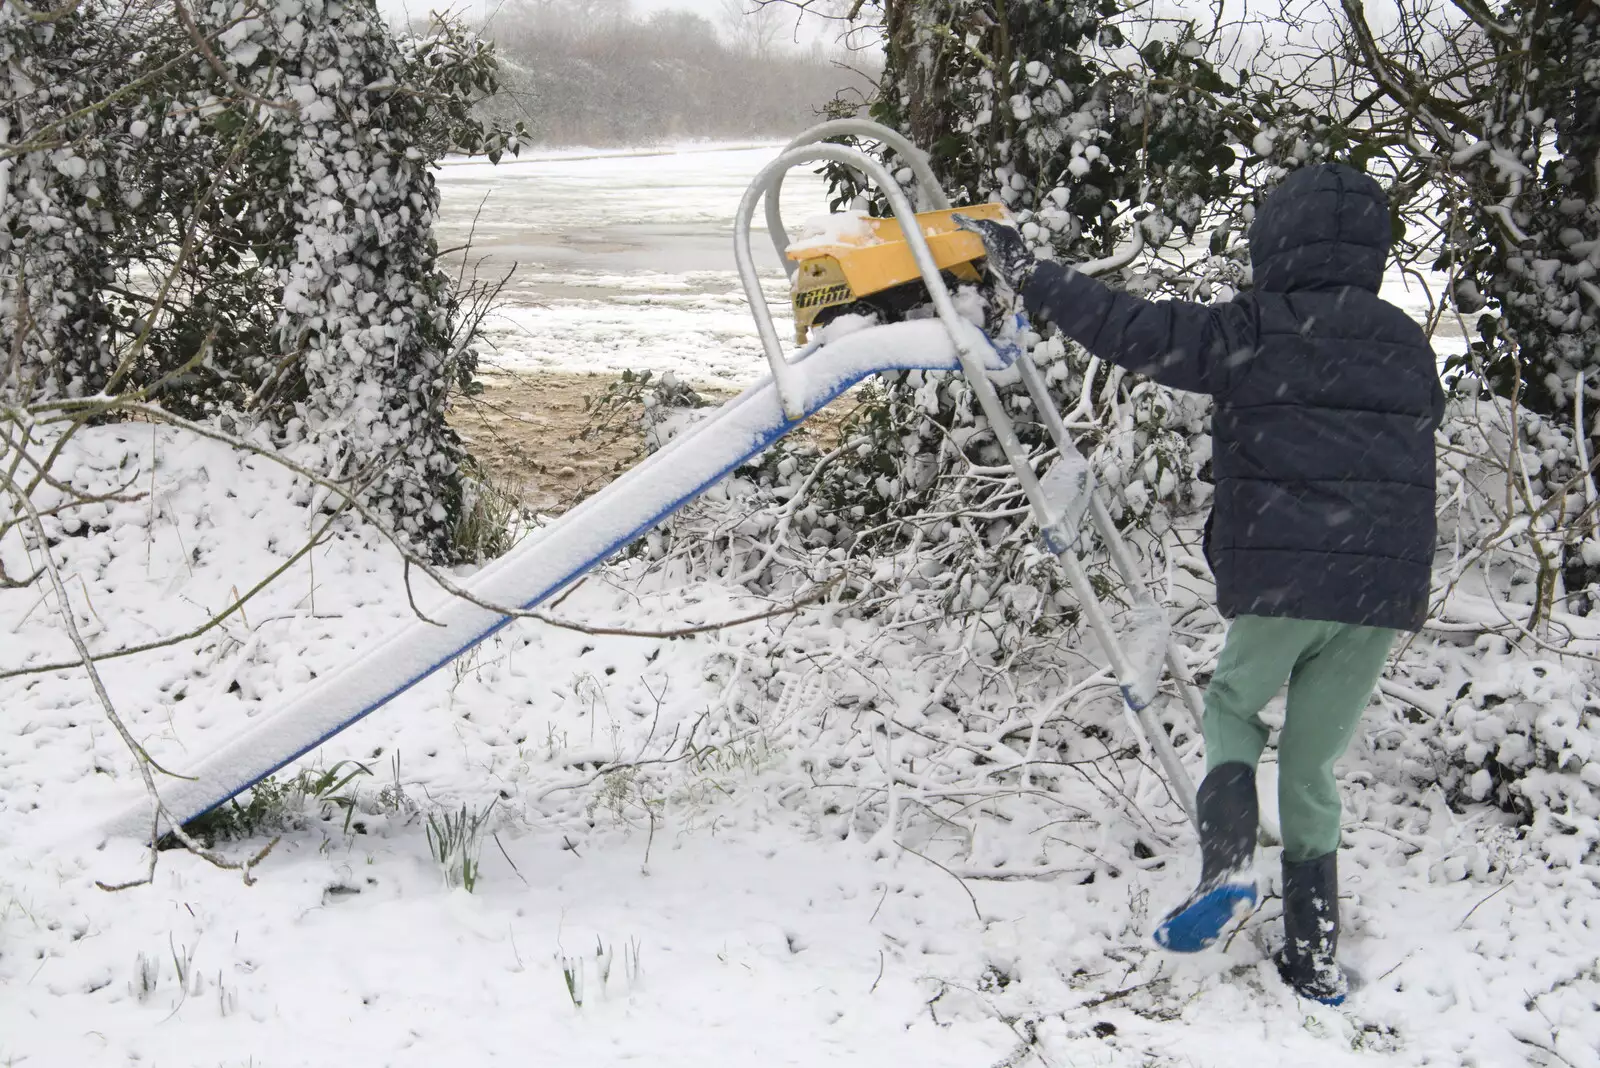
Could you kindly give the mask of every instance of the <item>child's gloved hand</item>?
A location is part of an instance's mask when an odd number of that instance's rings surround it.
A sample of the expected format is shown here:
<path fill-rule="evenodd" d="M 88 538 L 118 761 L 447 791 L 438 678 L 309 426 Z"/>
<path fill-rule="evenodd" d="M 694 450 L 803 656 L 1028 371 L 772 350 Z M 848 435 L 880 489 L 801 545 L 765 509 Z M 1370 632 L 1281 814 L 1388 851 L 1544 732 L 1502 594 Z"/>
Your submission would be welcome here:
<path fill-rule="evenodd" d="M 1036 267 L 1037 260 L 1029 250 L 1020 232 L 1014 227 L 990 220 L 979 220 L 957 213 L 951 217 L 958 226 L 977 235 L 984 244 L 988 271 L 999 286 L 1019 295 Z"/>

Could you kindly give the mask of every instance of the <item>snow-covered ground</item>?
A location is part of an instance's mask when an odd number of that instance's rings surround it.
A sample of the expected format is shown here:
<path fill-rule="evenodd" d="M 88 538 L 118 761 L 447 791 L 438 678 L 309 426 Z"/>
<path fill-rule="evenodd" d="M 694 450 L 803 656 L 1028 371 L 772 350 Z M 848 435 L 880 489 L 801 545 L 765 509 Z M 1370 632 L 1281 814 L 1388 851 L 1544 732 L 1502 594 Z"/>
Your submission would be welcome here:
<path fill-rule="evenodd" d="M 1084 692 L 1068 716 L 1085 731 L 1034 747 L 1071 676 L 1020 670 L 996 708 L 970 711 L 960 745 L 941 749 L 951 654 L 817 610 L 682 640 L 595 636 L 524 621 L 321 748 L 304 766 L 370 770 L 334 792 L 350 806 L 303 801 L 252 885 L 181 852 L 164 853 L 153 886 L 111 893 L 94 886 L 138 876 L 142 857 L 128 842 L 100 850 L 72 835 L 136 782 L 79 672 L 0 682 L 9 727 L 0 742 L 0 1063 L 62 1065 L 761 1064 L 802 1065 L 1424 1065 L 1600 1064 L 1595 871 L 1561 843 L 1593 841 L 1593 827 L 1550 825 L 1521 843 L 1492 809 L 1457 816 L 1428 785 L 1431 724 L 1403 702 L 1379 699 L 1346 766 L 1345 957 L 1368 986 L 1341 1011 L 1295 1001 L 1270 971 L 1277 907 L 1271 898 L 1224 951 L 1184 959 L 1155 951 L 1150 926 L 1195 875 L 1184 820 L 1147 767 L 1112 755 L 1129 738 L 1114 705 Z M 108 507 L 55 545 L 73 581 L 73 610 L 95 649 L 112 649 L 190 628 L 294 551 L 314 517 L 309 495 L 270 466 L 173 433 L 125 426 L 88 430 L 63 465 L 85 490 L 132 478 L 154 496 Z M 197 640 L 103 666 L 117 708 L 157 761 L 176 772 L 409 613 L 399 561 L 367 534 L 331 539 L 230 623 Z M 636 558 L 583 584 L 553 614 L 593 626 L 656 629 L 749 615 L 767 606 L 742 590 Z M 1504 657 L 1491 640 L 1477 653 L 1424 646 L 1407 655 L 1400 678 L 1442 706 L 1470 680 L 1520 715 L 1568 715 L 1575 685 L 1569 669 Z M 48 604 L 12 591 L 0 596 L 6 668 L 70 655 Z M 461 809 L 489 815 L 472 894 L 430 852 L 430 828 Z M 1024 785 L 986 786 L 973 754 L 1002 771 L 1007 760 L 1033 762 Z M 886 788 L 904 813 L 889 834 L 881 820 Z M 236 858 L 259 850 L 266 834 L 223 847 Z M 1509 720 L 1497 715 L 1473 729 L 1491 742 Z M 1214 635 L 1193 648 L 1203 663 L 1217 653 Z M 1273 813 L 1270 763 L 1263 774 L 1268 825 Z M 1260 868 L 1271 886 L 1276 854 L 1264 850 Z"/>
<path fill-rule="evenodd" d="M 1148 765 L 1122 754 L 1130 733 L 1105 685 L 1069 654 L 979 686 L 982 703 L 949 708 L 961 657 L 944 632 L 863 624 L 817 607 L 680 640 L 594 635 L 525 620 L 323 747 L 303 767 L 368 769 L 321 801 L 290 798 L 288 826 L 250 884 L 181 851 L 164 852 L 152 886 L 111 893 L 94 886 L 140 875 L 143 856 L 126 842 L 99 849 L 74 835 L 135 783 L 130 761 L 77 670 L 0 681 L 0 1065 L 731 1065 L 1103 1066 L 1600 1065 L 1600 882 L 1589 849 L 1600 826 L 1589 795 L 1519 836 L 1496 809 L 1445 805 L 1439 754 L 1450 747 L 1557 745 L 1561 767 L 1529 774 L 1547 799 L 1600 785 L 1586 667 L 1510 654 L 1498 638 L 1454 639 L 1456 621 L 1413 645 L 1395 672 L 1409 699 L 1379 696 L 1346 763 L 1345 959 L 1365 976 L 1365 990 L 1338 1011 L 1295 1000 L 1266 960 L 1279 917 L 1273 894 L 1223 951 L 1182 959 L 1156 951 L 1149 930 L 1196 875 L 1189 830 Z M 505 172 L 446 169 L 452 209 L 528 179 L 478 218 L 489 254 L 530 264 L 516 280 L 523 353 L 552 352 L 563 367 L 652 367 L 744 379 L 760 359 L 724 255 L 730 206 L 767 151 L 525 163 Z M 75 618 L 101 652 L 185 632 L 289 559 L 317 520 L 319 501 L 272 466 L 169 431 L 131 424 L 86 430 L 59 468 L 85 491 L 131 484 L 151 492 L 53 526 Z M 142 656 L 103 662 L 117 710 L 157 761 L 177 772 L 410 613 L 400 561 L 371 535 L 354 529 L 328 540 L 222 627 Z M 607 568 L 549 611 L 592 627 L 658 630 L 751 615 L 772 606 L 744 590 L 641 557 Z M 70 648 L 49 599 L 0 590 L 0 672 L 66 658 Z M 487 815 L 473 893 L 429 842 L 461 810 Z M 1218 651 L 1215 626 L 1184 626 L 1202 668 Z M 0 544 L 8 574 L 26 573 L 24 545 Z M 1567 619 L 1591 656 L 1600 650 L 1592 623 Z M 269 842 L 266 834 L 221 848 L 242 858 Z M 1272 889 L 1277 852 L 1263 849 L 1259 869 Z M 1270 825 L 1273 765 L 1262 771 Z M 1174 594 L 1204 604 L 1202 583 Z"/>

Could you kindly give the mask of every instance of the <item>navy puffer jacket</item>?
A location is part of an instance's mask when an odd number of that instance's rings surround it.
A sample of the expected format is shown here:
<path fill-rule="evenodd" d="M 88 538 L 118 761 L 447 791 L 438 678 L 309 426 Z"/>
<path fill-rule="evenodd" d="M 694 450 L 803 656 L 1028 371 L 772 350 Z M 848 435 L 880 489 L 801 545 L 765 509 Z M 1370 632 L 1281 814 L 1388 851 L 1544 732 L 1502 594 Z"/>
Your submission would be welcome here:
<path fill-rule="evenodd" d="M 1261 206 L 1250 233 L 1254 289 L 1229 303 L 1146 302 L 1056 264 L 1041 263 L 1025 288 L 1026 305 L 1095 354 L 1171 387 L 1213 394 L 1213 513 L 1208 521 L 1206 550 L 1224 615 L 1253 614 L 1417 630 L 1425 620 L 1436 531 L 1434 431 L 1442 418 L 1444 401 L 1433 353 L 1419 324 L 1377 295 L 1390 243 L 1390 221 L 1385 194 L 1374 180 L 1343 165 L 1320 165 L 1295 172 Z"/>

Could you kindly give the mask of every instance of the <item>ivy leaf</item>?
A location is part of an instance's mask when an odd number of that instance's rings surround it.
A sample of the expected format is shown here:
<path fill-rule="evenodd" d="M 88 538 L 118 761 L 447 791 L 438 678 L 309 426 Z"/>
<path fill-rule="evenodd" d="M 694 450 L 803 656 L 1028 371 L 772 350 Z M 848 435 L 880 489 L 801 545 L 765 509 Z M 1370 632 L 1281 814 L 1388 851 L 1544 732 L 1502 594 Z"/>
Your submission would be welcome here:
<path fill-rule="evenodd" d="M 1364 172 L 1368 170 L 1368 164 L 1374 159 L 1385 155 L 1380 146 L 1365 142 L 1356 145 L 1350 154 L 1349 159 L 1350 165 L 1356 169 Z"/>

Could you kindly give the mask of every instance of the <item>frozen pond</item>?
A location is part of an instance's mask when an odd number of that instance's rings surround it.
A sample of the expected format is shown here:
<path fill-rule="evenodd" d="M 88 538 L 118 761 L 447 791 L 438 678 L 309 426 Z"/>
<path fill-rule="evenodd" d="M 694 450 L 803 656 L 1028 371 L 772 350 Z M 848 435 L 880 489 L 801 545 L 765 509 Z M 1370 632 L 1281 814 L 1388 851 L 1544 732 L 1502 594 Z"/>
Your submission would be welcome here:
<path fill-rule="evenodd" d="M 522 371 L 674 371 L 695 381 L 739 386 L 758 376 L 765 362 L 732 261 L 732 221 L 745 186 L 782 146 L 695 146 L 660 152 L 538 153 L 498 164 L 452 160 L 439 173 L 444 212 L 439 238 L 442 249 L 471 244 L 466 269 L 493 278 L 511 272 L 499 309 L 487 323 L 491 365 Z M 789 177 L 784 199 L 789 225 L 826 212 L 825 183 L 808 171 L 796 171 Z M 753 235 L 757 260 L 764 268 L 764 287 L 782 336 L 789 337 L 787 287 L 764 228 Z M 1383 295 L 1420 319 L 1426 315 L 1427 295 L 1421 284 L 1391 271 Z M 1461 348 L 1459 332 L 1446 322 L 1434 343 L 1441 354 Z"/>

